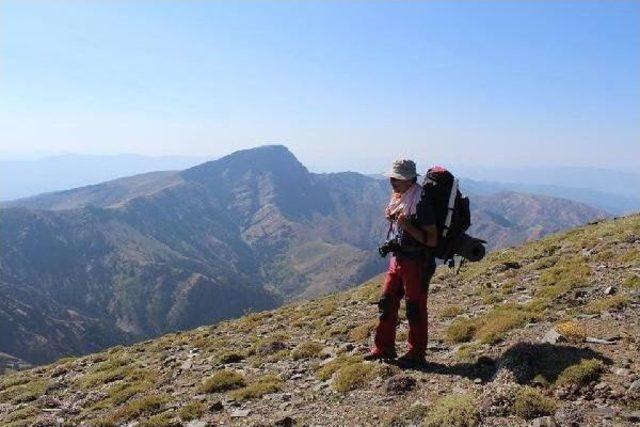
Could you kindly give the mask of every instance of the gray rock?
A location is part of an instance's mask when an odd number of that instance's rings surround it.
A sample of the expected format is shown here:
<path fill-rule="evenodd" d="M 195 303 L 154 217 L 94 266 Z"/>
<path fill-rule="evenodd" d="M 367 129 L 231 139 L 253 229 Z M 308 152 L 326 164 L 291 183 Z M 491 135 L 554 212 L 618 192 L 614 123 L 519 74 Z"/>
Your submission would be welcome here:
<path fill-rule="evenodd" d="M 239 410 L 232 411 L 229 415 L 233 418 L 241 418 L 246 417 L 250 414 L 250 410 L 248 409 L 237 409 Z"/>
<path fill-rule="evenodd" d="M 566 340 L 562 335 L 558 333 L 555 329 L 551 328 L 544 336 L 541 341 L 544 343 L 556 344 L 557 343 L 565 342 Z"/>
<path fill-rule="evenodd" d="M 614 295 L 616 292 L 616 288 L 612 286 L 608 286 L 604 291 L 604 294 L 607 295 Z"/>
<path fill-rule="evenodd" d="M 640 393 L 640 380 L 636 380 L 629 386 L 628 391 L 630 393 Z"/>
<path fill-rule="evenodd" d="M 533 420 L 532 423 L 532 427 L 558 427 L 558 425 L 555 420 L 553 416 L 543 416 L 545 417 L 540 417 Z"/>
<path fill-rule="evenodd" d="M 629 369 L 623 368 L 615 368 L 614 370 L 613 368 L 613 373 L 619 376 L 627 377 L 630 373 Z"/>
<path fill-rule="evenodd" d="M 192 420 L 186 424 L 186 427 L 207 427 L 208 424 L 204 421 L 200 420 Z"/>

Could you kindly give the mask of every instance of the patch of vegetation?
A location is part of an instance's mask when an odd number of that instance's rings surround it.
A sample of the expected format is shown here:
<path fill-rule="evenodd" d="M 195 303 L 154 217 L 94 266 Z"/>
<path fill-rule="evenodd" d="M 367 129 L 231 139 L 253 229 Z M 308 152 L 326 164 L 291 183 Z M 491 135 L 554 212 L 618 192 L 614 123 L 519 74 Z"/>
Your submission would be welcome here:
<path fill-rule="evenodd" d="M 362 357 L 357 356 L 342 355 L 318 368 L 316 372 L 316 377 L 320 380 L 325 381 L 331 378 L 335 372 L 342 368 L 362 361 Z"/>
<path fill-rule="evenodd" d="M 205 405 L 201 402 L 191 402 L 186 405 L 181 407 L 178 412 L 180 419 L 187 422 L 195 419 L 200 418 L 206 409 Z"/>
<path fill-rule="evenodd" d="M 136 427 L 176 427 L 182 425 L 181 423 L 177 421 L 175 416 L 173 412 L 165 411 L 165 412 L 158 414 L 152 416 L 147 419 L 140 422 Z"/>
<path fill-rule="evenodd" d="M 475 353 L 479 348 L 479 344 L 462 344 L 457 348 L 455 355 L 456 359 L 461 361 L 470 362 L 475 359 Z"/>
<path fill-rule="evenodd" d="M 385 426 L 390 427 L 397 427 L 409 425 L 420 425 L 421 422 L 425 417 L 430 409 L 426 405 L 417 404 L 411 406 L 398 414 L 392 415 L 385 424 Z"/>
<path fill-rule="evenodd" d="M 272 336 L 264 339 L 255 344 L 255 352 L 257 355 L 264 356 L 276 353 L 282 350 L 286 349 L 285 337 L 279 336 Z"/>
<path fill-rule="evenodd" d="M 423 425 L 427 427 L 468 427 L 477 426 L 479 419 L 479 415 L 475 401 L 475 397 L 469 393 L 464 395 L 453 395 L 444 397 L 435 402 L 435 403 L 423 421 Z"/>
<path fill-rule="evenodd" d="M 261 397 L 266 394 L 271 393 L 275 393 L 281 389 L 283 382 L 277 375 L 270 374 L 262 377 L 245 387 L 234 391 L 231 396 L 235 399 L 241 401 Z"/>
<path fill-rule="evenodd" d="M 359 342 L 363 342 L 367 340 L 375 329 L 377 325 L 377 319 L 372 319 L 367 322 L 352 329 L 348 333 L 348 337 L 350 341 Z"/>
<path fill-rule="evenodd" d="M 624 295 L 614 295 L 595 300 L 588 303 L 584 308 L 585 312 L 595 314 L 601 313 L 609 310 L 616 309 L 620 309 L 626 306 L 629 301 L 629 297 Z"/>
<path fill-rule="evenodd" d="M 28 382 L 24 382 L 19 380 L 15 380 L 15 385 L 8 387 L 0 393 L 0 403 L 11 402 L 15 404 L 29 402 L 34 400 L 43 395 L 49 386 L 49 382 L 45 380 L 39 380 L 33 379 Z"/>
<path fill-rule="evenodd" d="M 473 337 L 477 329 L 478 325 L 477 319 L 458 319 L 451 324 L 445 331 L 445 341 L 450 344 L 452 344 L 470 341 Z"/>
<path fill-rule="evenodd" d="M 245 382 L 243 376 L 237 372 L 225 369 L 217 372 L 203 382 L 198 389 L 200 393 L 206 393 L 221 392 L 241 387 L 245 385 Z"/>
<path fill-rule="evenodd" d="M 586 328 L 580 322 L 576 321 L 566 321 L 555 325 L 555 330 L 560 334 L 571 341 L 578 342 L 583 342 L 587 335 Z"/>
<path fill-rule="evenodd" d="M 470 319 L 459 319 L 453 322 L 445 331 L 445 340 L 450 344 L 465 342 L 475 339 L 479 339 L 483 343 L 493 343 L 498 341 L 504 337 L 504 333 L 510 330 L 523 325 L 537 318 L 536 313 L 532 312 L 527 305 L 511 304 L 505 304 L 494 307 L 491 311 L 476 318 Z"/>
<path fill-rule="evenodd" d="M 223 364 L 234 363 L 240 362 L 241 361 L 245 359 L 246 355 L 242 353 L 238 352 L 230 351 L 225 351 L 218 356 L 218 361 Z"/>
<path fill-rule="evenodd" d="M 523 306 L 512 304 L 498 306 L 481 318 L 481 323 L 475 332 L 475 337 L 484 343 L 493 343 L 499 341 L 503 336 L 505 332 L 525 324 L 529 321 L 533 320 L 535 316 L 531 313 L 525 310 Z"/>
<path fill-rule="evenodd" d="M 291 353 L 291 357 L 293 360 L 308 359 L 314 358 L 318 356 L 318 355 L 324 347 L 323 344 L 315 341 L 309 341 L 301 344 L 296 347 Z"/>
<path fill-rule="evenodd" d="M 375 365 L 371 363 L 361 362 L 358 362 L 341 367 L 338 371 L 332 383 L 334 389 L 339 392 L 346 392 L 363 387 L 369 383 L 369 381 L 377 375 L 377 370 Z"/>
<path fill-rule="evenodd" d="M 625 279 L 622 284 L 623 287 L 636 290 L 640 290 L 640 276 L 638 275 L 632 275 Z"/>
<path fill-rule="evenodd" d="M 166 403 L 170 400 L 170 396 L 163 394 L 152 394 L 130 401 L 129 403 L 117 409 L 107 416 L 103 421 L 115 424 L 121 423 L 144 416 L 149 416 L 159 412 Z"/>
<path fill-rule="evenodd" d="M 439 317 L 444 319 L 449 318 L 453 318 L 463 313 L 464 309 L 459 305 L 455 304 L 450 304 L 445 306 L 440 310 Z"/>
<path fill-rule="evenodd" d="M 543 271 L 539 278 L 538 283 L 539 286 L 537 296 L 545 298 L 553 299 L 564 294 L 574 288 L 585 285 L 591 274 L 591 270 L 582 256 L 575 256 L 571 258 L 564 258 L 560 260 L 553 266 Z"/>
<path fill-rule="evenodd" d="M 523 418 L 530 419 L 542 416 L 554 414 L 556 407 L 555 402 L 550 398 L 544 395 L 537 389 L 530 387 L 523 387 L 517 392 L 513 406 L 514 413 Z"/>
<path fill-rule="evenodd" d="M 38 408 L 31 406 L 27 406 L 13 411 L 3 418 L 0 419 L 1 425 L 5 425 L 13 423 L 17 424 L 20 422 L 24 422 L 28 421 L 37 416 L 41 412 Z M 27 423 L 29 424 L 24 425 L 31 425 L 31 423 Z"/>
<path fill-rule="evenodd" d="M 602 371 L 601 363 L 595 359 L 587 359 L 589 360 L 584 360 L 577 364 L 567 367 L 558 377 L 555 383 L 557 386 L 574 384 L 580 386 L 582 386 L 598 379 Z"/>

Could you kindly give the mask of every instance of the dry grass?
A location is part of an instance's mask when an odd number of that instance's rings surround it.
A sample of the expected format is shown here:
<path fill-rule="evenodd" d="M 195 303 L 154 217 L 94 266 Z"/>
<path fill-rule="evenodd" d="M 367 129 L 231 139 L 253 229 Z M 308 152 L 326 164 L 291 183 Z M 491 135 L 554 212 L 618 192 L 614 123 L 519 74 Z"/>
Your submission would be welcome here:
<path fill-rule="evenodd" d="M 602 371 L 602 365 L 597 359 L 590 359 L 588 360 L 584 360 L 577 364 L 568 367 L 559 375 L 555 383 L 557 386 L 574 384 L 580 386 L 587 384 L 598 379 Z"/>
<path fill-rule="evenodd" d="M 586 327 L 581 323 L 577 321 L 566 321 L 555 325 L 555 330 L 560 334 L 569 340 L 575 342 L 583 342 L 587 335 Z"/>
<path fill-rule="evenodd" d="M 262 377 L 247 386 L 234 391 L 231 395 L 234 399 L 241 401 L 257 398 L 269 393 L 275 393 L 281 389 L 283 382 L 277 375 L 270 374 Z"/>
<path fill-rule="evenodd" d="M 324 348 L 323 344 L 315 341 L 311 341 L 309 342 L 305 342 L 299 345 L 291 352 L 291 356 L 293 360 L 308 359 L 315 358 L 320 352 Z"/>
<path fill-rule="evenodd" d="M 237 372 L 225 369 L 217 372 L 201 384 L 198 390 L 202 393 L 209 393 L 226 391 L 244 386 L 245 384 L 243 376 Z"/>
<path fill-rule="evenodd" d="M 629 301 L 629 297 L 622 295 L 614 295 L 591 301 L 584 307 L 585 312 L 595 314 L 601 313 L 609 310 L 622 308 L 627 305 Z"/>
<path fill-rule="evenodd" d="M 476 426 L 479 420 L 479 416 L 474 396 L 469 393 L 464 395 L 453 395 L 444 397 L 435 402 L 433 406 L 423 421 L 423 426 L 428 427 L 469 427 Z"/>
<path fill-rule="evenodd" d="M 544 395 L 536 389 L 531 387 L 523 387 L 517 392 L 513 406 L 514 413 L 523 418 L 530 419 L 542 416 L 554 414 L 556 406 L 554 400 Z"/>
<path fill-rule="evenodd" d="M 363 387 L 369 383 L 369 381 L 377 375 L 377 370 L 375 364 L 364 362 L 358 362 L 341 367 L 338 371 L 332 385 L 335 390 L 343 393 Z"/>
<path fill-rule="evenodd" d="M 574 288 L 586 285 L 588 280 L 591 275 L 591 269 L 586 263 L 585 259 L 579 255 L 571 258 L 565 258 L 561 259 L 553 266 L 543 271 L 538 280 L 538 289 L 537 296 L 550 299 L 553 299 L 564 294 Z"/>

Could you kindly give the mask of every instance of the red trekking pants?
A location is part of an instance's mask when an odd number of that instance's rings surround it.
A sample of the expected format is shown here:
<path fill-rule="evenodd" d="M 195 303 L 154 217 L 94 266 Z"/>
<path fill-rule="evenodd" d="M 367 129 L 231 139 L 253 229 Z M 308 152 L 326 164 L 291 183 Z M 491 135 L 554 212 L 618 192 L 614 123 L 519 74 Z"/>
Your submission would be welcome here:
<path fill-rule="evenodd" d="M 424 357 L 426 350 L 428 338 L 427 298 L 429 281 L 435 270 L 435 261 L 432 257 L 413 259 L 398 258 L 394 256 L 390 260 L 389 268 L 387 272 L 382 295 L 378 304 L 380 315 L 374 338 L 375 346 L 374 352 L 391 356 L 395 356 L 396 327 L 398 322 L 398 313 L 401 299 L 406 295 L 406 316 L 409 323 L 408 346 L 408 352 L 411 356 Z"/>

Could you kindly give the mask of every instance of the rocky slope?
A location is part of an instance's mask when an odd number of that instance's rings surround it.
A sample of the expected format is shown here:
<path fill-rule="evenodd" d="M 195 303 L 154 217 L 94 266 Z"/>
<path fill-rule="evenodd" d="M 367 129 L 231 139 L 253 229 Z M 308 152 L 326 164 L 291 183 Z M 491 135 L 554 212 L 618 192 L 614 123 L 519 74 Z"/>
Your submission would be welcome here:
<path fill-rule="evenodd" d="M 347 288 L 385 269 L 375 250 L 386 229 L 380 210 L 388 198 L 388 184 L 356 173 L 312 174 L 284 146 L 267 146 L 239 152 L 183 171 L 149 173 L 82 188 L 43 195 L 9 203 L 0 212 L 0 240 L 4 243 L 0 256 L 0 316 L 5 333 L 0 341 L 0 351 L 33 363 L 43 363 L 65 355 L 86 353 L 117 343 L 127 343 L 175 330 L 182 330 L 240 315 L 245 311 L 275 307 L 283 301 L 311 297 Z M 490 249 L 518 242 L 579 224 L 605 213 L 565 200 L 506 192 L 497 196 L 473 198 L 474 232 L 490 241 Z"/>
<path fill-rule="evenodd" d="M 593 224 L 511 249 L 495 251 L 480 263 L 463 265 L 459 274 L 441 266 L 431 284 L 429 364 L 421 368 L 403 369 L 391 363 L 363 362 L 360 355 L 369 348 L 376 315 L 381 276 L 357 288 L 304 303 L 297 303 L 181 333 L 174 333 L 129 347 L 117 346 L 106 351 L 0 377 L 0 423 L 12 426 L 54 423 L 106 426 L 136 423 L 140 426 L 201 425 L 378 425 L 473 426 L 559 425 L 568 426 L 635 425 L 640 417 L 640 215 Z M 401 315 L 397 345 L 402 350 L 408 324 Z"/>

